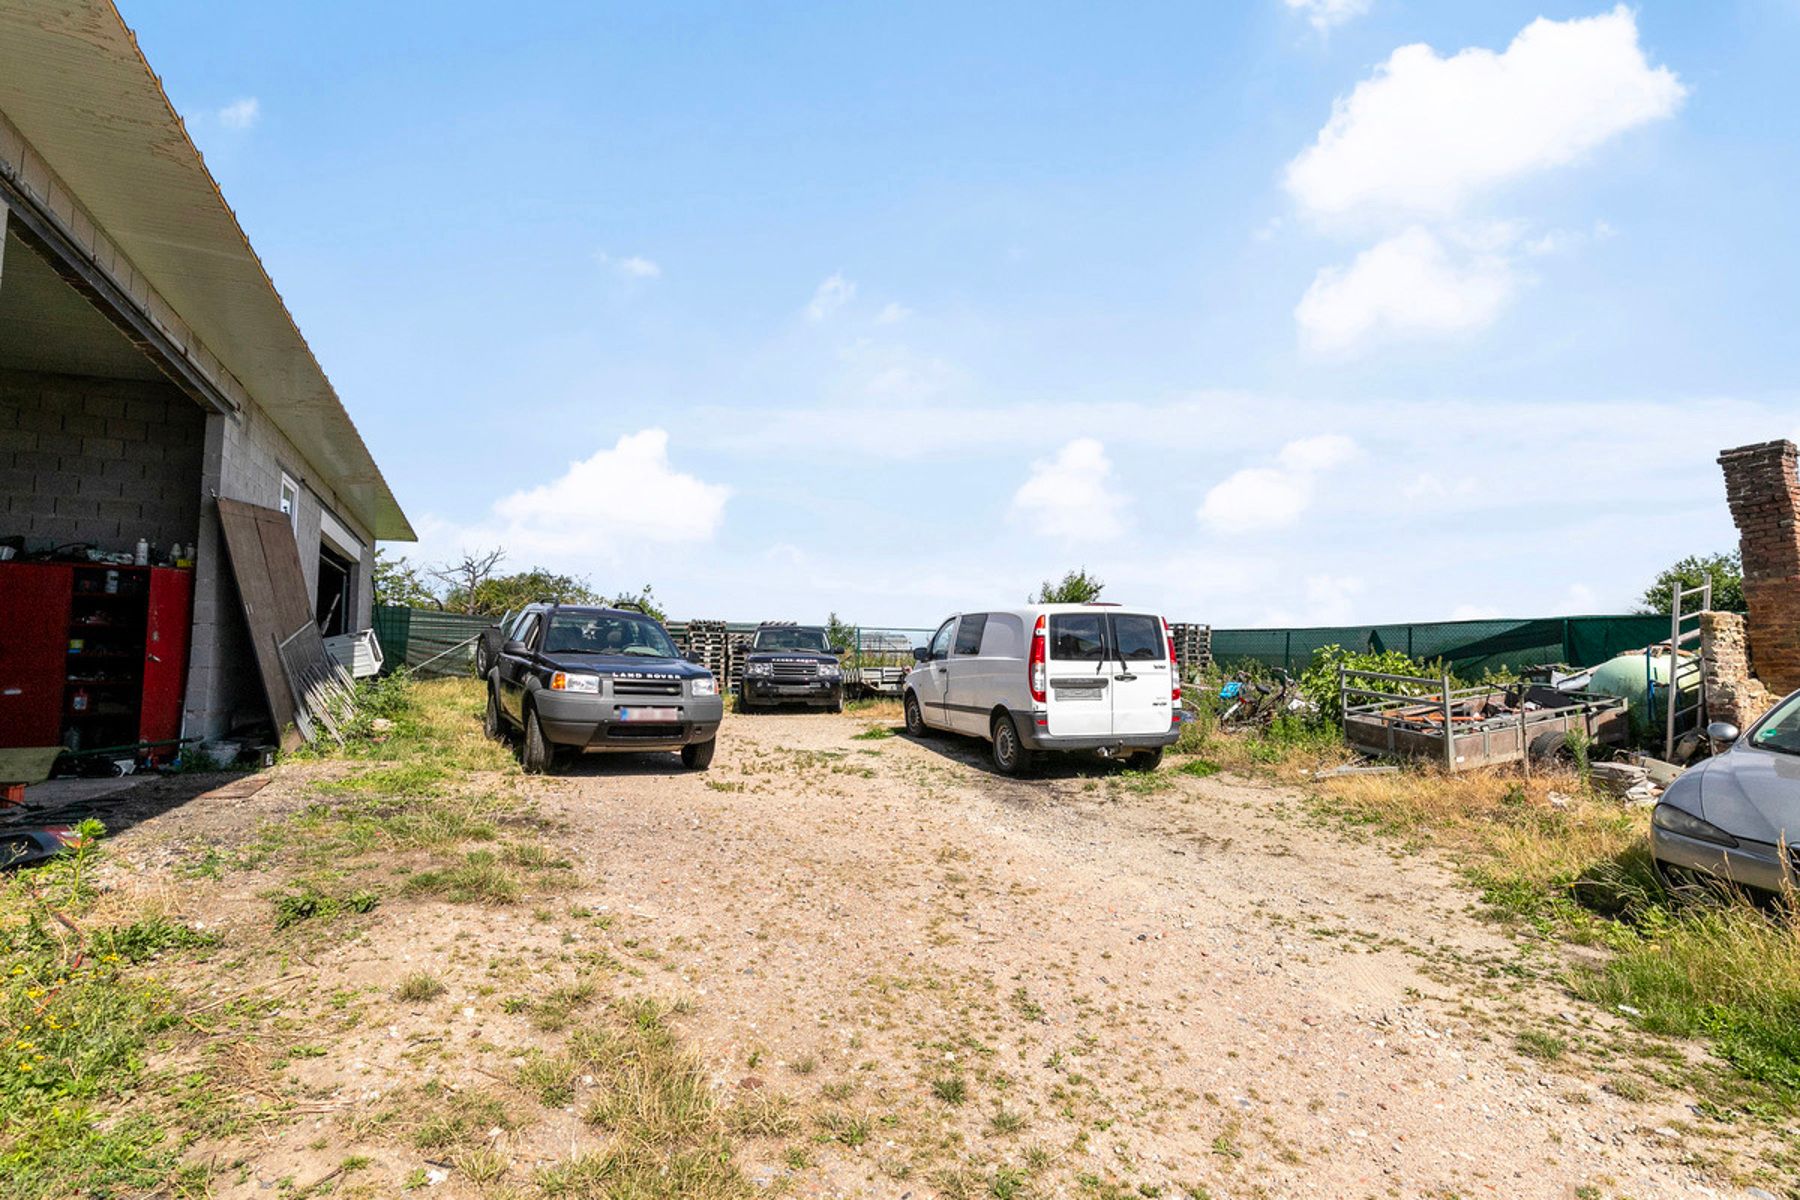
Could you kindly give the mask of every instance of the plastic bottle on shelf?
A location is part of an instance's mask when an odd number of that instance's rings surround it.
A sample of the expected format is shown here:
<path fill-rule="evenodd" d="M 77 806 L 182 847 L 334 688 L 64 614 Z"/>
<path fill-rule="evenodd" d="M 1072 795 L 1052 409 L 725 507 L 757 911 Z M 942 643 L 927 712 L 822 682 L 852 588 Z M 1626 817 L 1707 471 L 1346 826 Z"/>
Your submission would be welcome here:
<path fill-rule="evenodd" d="M 146 538 L 140 537 L 136 544 L 134 556 L 134 564 L 140 567 L 147 566 L 149 562 L 150 547 Z"/>
<path fill-rule="evenodd" d="M 117 594 L 119 590 L 119 572 L 116 570 L 108 570 L 106 573 L 104 590 L 107 595 Z"/>
<path fill-rule="evenodd" d="M 89 696 L 84 688 L 77 688 L 71 698 L 71 704 L 72 710 L 79 713 L 87 710 L 89 703 Z"/>

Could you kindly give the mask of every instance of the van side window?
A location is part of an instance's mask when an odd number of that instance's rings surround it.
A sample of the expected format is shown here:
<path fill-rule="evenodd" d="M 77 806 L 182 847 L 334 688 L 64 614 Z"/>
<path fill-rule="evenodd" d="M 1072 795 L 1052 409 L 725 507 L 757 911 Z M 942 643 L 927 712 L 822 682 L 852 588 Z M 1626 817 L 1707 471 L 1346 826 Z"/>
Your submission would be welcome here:
<path fill-rule="evenodd" d="M 951 642 L 956 626 L 956 621 L 952 620 L 944 623 L 932 638 L 928 651 L 929 660 L 942 660 L 949 656 Z"/>
<path fill-rule="evenodd" d="M 963 616 L 956 636 L 954 653 L 959 656 L 971 656 L 979 653 L 987 618 L 987 614 L 973 614 Z"/>
<path fill-rule="evenodd" d="M 997 613 L 988 616 L 982 640 L 980 653 L 984 657 L 1009 658 L 1017 659 L 1024 656 L 1023 624 L 1015 614 Z"/>
<path fill-rule="evenodd" d="M 1151 616 L 1118 614 L 1113 616 L 1114 633 L 1117 657 L 1126 661 L 1161 661 L 1167 658 L 1167 646 L 1159 619 Z"/>
<path fill-rule="evenodd" d="M 1050 658 L 1062 661 L 1099 662 L 1105 659 L 1105 616 L 1099 613 L 1067 613 L 1051 615 L 1049 623 Z"/>
<path fill-rule="evenodd" d="M 528 613 L 517 623 L 509 640 L 524 641 L 528 646 L 536 629 L 537 619 L 537 613 Z"/>

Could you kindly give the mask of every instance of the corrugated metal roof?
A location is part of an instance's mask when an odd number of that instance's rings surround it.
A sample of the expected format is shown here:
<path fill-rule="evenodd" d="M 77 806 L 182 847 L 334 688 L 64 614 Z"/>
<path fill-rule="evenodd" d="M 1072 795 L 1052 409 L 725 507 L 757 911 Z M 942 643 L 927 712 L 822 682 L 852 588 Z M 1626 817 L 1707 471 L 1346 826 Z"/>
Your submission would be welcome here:
<path fill-rule="evenodd" d="M 7 0 L 0 8 L 0 108 L 124 255 L 338 493 L 346 507 L 380 539 L 409 540 L 416 536 L 360 437 L 120 15 L 108 0 Z M 80 214 L 58 212 L 64 224 L 79 223 Z"/>

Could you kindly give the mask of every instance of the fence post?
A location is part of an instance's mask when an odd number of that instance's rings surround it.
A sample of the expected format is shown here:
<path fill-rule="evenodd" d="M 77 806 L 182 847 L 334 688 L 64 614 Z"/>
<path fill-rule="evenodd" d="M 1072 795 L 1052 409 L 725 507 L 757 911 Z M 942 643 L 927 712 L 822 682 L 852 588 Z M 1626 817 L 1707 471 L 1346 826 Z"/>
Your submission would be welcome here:
<path fill-rule="evenodd" d="M 1340 697 L 1340 725 L 1347 728 L 1348 703 L 1346 669 L 1341 661 L 1337 667 Z"/>
<path fill-rule="evenodd" d="M 1444 721 L 1445 755 L 1447 770 L 1451 773 L 1456 772 L 1456 760 L 1450 675 L 1447 666 L 1441 666 L 1441 698 Z"/>

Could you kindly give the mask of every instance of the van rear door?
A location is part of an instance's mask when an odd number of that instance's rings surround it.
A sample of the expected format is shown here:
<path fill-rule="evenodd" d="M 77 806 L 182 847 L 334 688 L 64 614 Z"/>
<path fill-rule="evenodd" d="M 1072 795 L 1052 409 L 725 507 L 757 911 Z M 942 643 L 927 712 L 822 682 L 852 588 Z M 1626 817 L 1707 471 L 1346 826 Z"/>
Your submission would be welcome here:
<path fill-rule="evenodd" d="M 1166 733 L 1172 720 L 1172 676 L 1162 618 L 1146 614 L 1112 613 L 1108 618 L 1110 625 L 1109 653 L 1111 673 L 1111 732 L 1118 736 Z"/>
<path fill-rule="evenodd" d="M 1111 679 L 1117 668 L 1108 651 L 1107 615 L 1102 609 L 1089 612 L 1053 613 L 1048 618 L 1046 654 L 1048 732 L 1051 736 L 1084 737 L 1108 736 L 1112 731 Z"/>

